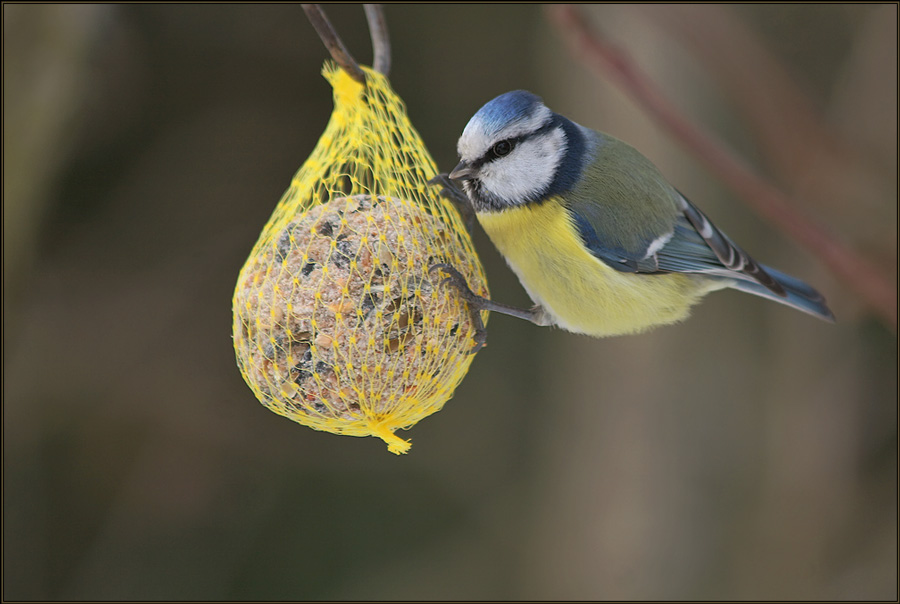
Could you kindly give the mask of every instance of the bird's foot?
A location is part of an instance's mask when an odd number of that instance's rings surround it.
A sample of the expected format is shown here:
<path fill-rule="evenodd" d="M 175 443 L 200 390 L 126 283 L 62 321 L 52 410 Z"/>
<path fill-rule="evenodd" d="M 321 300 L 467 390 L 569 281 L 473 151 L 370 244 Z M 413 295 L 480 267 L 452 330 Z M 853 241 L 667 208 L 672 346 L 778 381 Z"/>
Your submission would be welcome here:
<path fill-rule="evenodd" d="M 432 185 L 441 186 L 441 196 L 448 199 L 454 204 L 461 215 L 465 223 L 470 235 L 473 233 L 475 221 L 475 213 L 471 203 L 465 192 L 457 186 L 447 173 L 441 173 L 428 180 L 427 184 Z"/>
<path fill-rule="evenodd" d="M 468 354 L 475 354 L 486 345 L 487 337 L 487 331 L 481 316 L 481 311 L 485 309 L 485 303 L 490 301 L 474 293 L 469 286 L 465 277 L 451 265 L 444 263 L 439 263 L 431 266 L 429 272 L 441 271 L 449 275 L 441 281 L 440 285 L 450 284 L 467 303 L 470 313 L 471 320 L 475 331 L 473 338 L 475 345 Z"/>

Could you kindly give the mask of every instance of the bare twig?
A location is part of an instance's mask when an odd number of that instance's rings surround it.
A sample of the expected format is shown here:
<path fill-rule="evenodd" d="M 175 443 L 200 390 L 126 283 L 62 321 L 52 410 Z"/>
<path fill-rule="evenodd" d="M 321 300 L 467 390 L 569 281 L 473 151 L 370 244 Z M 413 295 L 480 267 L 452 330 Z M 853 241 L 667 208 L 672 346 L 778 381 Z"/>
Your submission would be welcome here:
<path fill-rule="evenodd" d="M 382 8 L 380 4 L 364 4 L 364 6 L 371 37 L 373 49 L 373 68 L 380 73 L 386 76 L 388 75 L 391 67 L 391 53 L 390 42 L 386 22 Z"/>
<path fill-rule="evenodd" d="M 548 11 L 574 52 L 598 74 L 609 76 L 631 96 L 647 113 L 658 121 L 702 160 L 758 213 L 795 240 L 816 256 L 850 287 L 895 330 L 897 326 L 897 293 L 896 283 L 814 221 L 792 207 L 800 204 L 758 175 L 742 160 L 729 151 L 724 144 L 702 131 L 679 112 L 658 90 L 648 77 L 637 68 L 627 55 L 589 30 L 575 8 L 569 5 L 553 5 Z"/>
<path fill-rule="evenodd" d="M 335 62 L 354 79 L 365 85 L 366 78 L 365 74 L 350 54 L 328 19 L 318 4 L 301 4 L 308 18 L 325 45 Z"/>

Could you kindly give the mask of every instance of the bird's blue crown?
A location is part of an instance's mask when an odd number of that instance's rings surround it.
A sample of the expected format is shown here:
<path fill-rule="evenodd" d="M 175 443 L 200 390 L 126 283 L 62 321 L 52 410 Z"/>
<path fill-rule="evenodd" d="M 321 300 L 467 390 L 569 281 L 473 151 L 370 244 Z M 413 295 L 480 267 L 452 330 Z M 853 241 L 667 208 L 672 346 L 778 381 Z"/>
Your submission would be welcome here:
<path fill-rule="evenodd" d="M 495 134 L 516 120 L 524 118 L 532 114 L 535 109 L 542 105 L 542 99 L 530 92 L 523 90 L 516 90 L 501 95 L 486 103 L 475 115 L 475 119 L 481 122 L 487 135 Z"/>

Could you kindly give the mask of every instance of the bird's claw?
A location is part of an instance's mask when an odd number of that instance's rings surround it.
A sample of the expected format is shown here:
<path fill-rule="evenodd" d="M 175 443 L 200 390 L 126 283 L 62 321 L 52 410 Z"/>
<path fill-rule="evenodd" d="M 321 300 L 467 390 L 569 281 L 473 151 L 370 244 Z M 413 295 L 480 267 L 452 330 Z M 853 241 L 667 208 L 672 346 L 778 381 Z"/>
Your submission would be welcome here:
<path fill-rule="evenodd" d="M 481 298 L 472 291 L 463 275 L 451 265 L 444 263 L 436 263 L 429 268 L 429 273 L 439 270 L 446 272 L 449 276 L 441 280 L 440 285 L 452 284 L 462 298 L 468 303 L 471 318 L 475 331 L 473 338 L 475 345 L 467 354 L 475 354 L 487 344 L 487 332 L 481 316 Z"/>
<path fill-rule="evenodd" d="M 480 299 L 470 288 L 466 279 L 459 271 L 449 264 L 443 263 L 439 263 L 431 266 L 429 272 L 437 270 L 442 270 L 450 276 L 443 278 L 440 285 L 452 284 L 459 294 L 462 297 L 467 301 L 477 306 Z"/>
<path fill-rule="evenodd" d="M 442 187 L 440 195 L 453 203 L 464 219 L 465 223 L 470 234 L 474 231 L 475 214 L 470 201 L 466 193 L 457 186 L 447 173 L 440 173 L 428 180 L 426 184 L 434 185 Z"/>

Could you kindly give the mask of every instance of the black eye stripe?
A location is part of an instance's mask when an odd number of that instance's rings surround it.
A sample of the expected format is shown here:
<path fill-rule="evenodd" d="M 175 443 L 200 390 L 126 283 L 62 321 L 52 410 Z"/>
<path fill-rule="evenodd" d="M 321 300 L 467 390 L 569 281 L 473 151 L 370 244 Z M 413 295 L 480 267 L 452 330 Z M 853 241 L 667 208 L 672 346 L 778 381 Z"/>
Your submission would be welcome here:
<path fill-rule="evenodd" d="M 480 158 L 473 163 L 473 167 L 479 167 L 509 154 L 509 151 L 505 154 L 496 154 L 495 149 L 499 143 L 506 142 L 510 144 L 510 152 L 520 143 L 543 134 L 550 131 L 557 125 L 554 120 L 548 120 L 545 124 L 535 131 L 500 141 L 489 148 L 487 152 Z"/>

